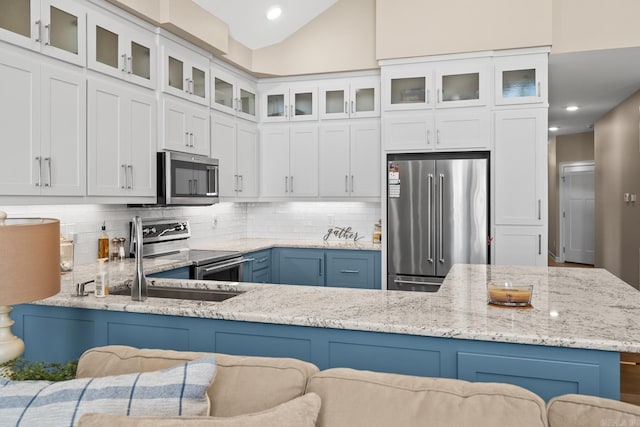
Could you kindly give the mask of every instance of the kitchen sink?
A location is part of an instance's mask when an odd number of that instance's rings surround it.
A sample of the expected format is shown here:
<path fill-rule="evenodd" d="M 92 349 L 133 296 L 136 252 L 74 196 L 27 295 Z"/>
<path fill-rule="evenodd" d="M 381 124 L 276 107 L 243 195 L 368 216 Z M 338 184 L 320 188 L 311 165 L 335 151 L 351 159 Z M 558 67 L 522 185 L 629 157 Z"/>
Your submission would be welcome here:
<path fill-rule="evenodd" d="M 177 299 L 204 301 L 214 301 L 218 302 L 223 301 L 243 293 L 242 291 L 209 290 L 207 289 L 180 288 L 172 287 L 159 287 L 149 286 L 147 296 L 151 297 Z M 131 288 L 124 288 L 115 291 L 111 291 L 110 294 L 115 295 L 131 295 Z"/>

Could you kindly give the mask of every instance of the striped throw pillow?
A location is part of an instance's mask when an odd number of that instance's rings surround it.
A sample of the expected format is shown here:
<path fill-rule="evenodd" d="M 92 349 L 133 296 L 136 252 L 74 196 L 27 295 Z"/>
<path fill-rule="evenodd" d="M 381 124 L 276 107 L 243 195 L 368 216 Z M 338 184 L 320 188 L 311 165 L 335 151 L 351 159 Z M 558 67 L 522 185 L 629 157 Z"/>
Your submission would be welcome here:
<path fill-rule="evenodd" d="M 157 371 L 96 378 L 86 378 L 60 382 L 36 381 L 9 381 L 5 379 L 0 380 L 0 426 L 8 426 L 71 427 L 76 425 L 82 414 L 91 412 L 143 416 L 200 416 L 209 414 L 210 404 L 206 391 L 215 378 L 216 370 L 215 358 L 209 356 L 194 360 L 169 368 Z"/>

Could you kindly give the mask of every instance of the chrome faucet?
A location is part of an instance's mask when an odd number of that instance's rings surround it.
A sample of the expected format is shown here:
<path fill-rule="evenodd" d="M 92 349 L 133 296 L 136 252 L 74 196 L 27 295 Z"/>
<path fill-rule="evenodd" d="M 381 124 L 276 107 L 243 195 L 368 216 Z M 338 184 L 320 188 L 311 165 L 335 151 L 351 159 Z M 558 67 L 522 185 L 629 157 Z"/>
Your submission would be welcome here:
<path fill-rule="evenodd" d="M 133 220 L 133 228 L 135 236 L 135 275 L 131 289 L 132 300 L 137 301 L 142 301 L 146 299 L 147 295 L 147 281 L 143 269 L 143 242 L 142 221 L 139 216 L 135 216 Z"/>

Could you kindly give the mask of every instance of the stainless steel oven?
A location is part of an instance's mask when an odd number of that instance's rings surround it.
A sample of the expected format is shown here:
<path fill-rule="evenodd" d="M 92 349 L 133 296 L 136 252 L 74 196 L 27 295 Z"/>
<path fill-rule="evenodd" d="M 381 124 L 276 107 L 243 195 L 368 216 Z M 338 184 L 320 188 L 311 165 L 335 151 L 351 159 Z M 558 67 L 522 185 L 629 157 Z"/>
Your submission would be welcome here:
<path fill-rule="evenodd" d="M 142 233 L 143 237 L 143 258 L 161 258 L 173 260 L 188 261 L 190 265 L 189 270 L 189 279 L 224 281 L 238 282 L 243 280 L 243 264 L 249 260 L 243 257 L 242 252 L 221 250 L 190 249 L 188 243 L 191 233 L 190 225 L 187 220 L 171 219 L 161 219 L 143 221 Z M 131 232 L 130 247 L 131 256 L 135 254 L 135 238 Z M 132 230 L 133 224 L 129 224 Z"/>
<path fill-rule="evenodd" d="M 243 280 L 243 265 L 247 260 L 237 253 L 227 258 L 227 255 L 217 257 L 217 260 L 198 265 L 194 262 L 192 269 L 191 279 L 239 282 Z M 191 250 L 191 253 L 198 251 Z"/>
<path fill-rule="evenodd" d="M 210 205 L 219 202 L 219 160 L 208 157 L 169 151 L 157 152 L 157 205 Z"/>

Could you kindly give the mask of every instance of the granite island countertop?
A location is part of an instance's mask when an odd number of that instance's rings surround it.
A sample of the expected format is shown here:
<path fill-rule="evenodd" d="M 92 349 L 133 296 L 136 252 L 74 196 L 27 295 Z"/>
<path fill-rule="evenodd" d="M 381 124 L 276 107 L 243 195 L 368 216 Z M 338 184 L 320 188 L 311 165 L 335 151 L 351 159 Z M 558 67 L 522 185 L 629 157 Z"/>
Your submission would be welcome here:
<path fill-rule="evenodd" d="M 34 304 L 142 313 L 356 330 L 463 339 L 629 352 L 640 352 L 640 292 L 603 269 L 585 269 L 475 265 L 455 265 L 447 276 L 440 290 L 435 293 L 349 289 L 283 285 L 270 285 L 183 280 L 155 279 L 153 285 L 239 290 L 245 293 L 222 302 L 211 302 L 149 298 L 142 302 L 132 301 L 130 297 L 111 295 L 105 298 L 71 296 L 75 293 L 74 284 L 86 274 L 81 267 L 75 270 L 72 278 L 63 279 L 61 293 Z M 492 281 L 510 281 L 514 283 L 534 283 L 531 309 L 520 309 L 493 307 L 486 304 L 486 284 Z M 133 277 L 133 262 L 126 262 L 121 265 L 112 264 L 111 282 L 112 286 L 122 286 Z M 166 261 L 145 261 L 147 271 L 176 268 Z"/>

